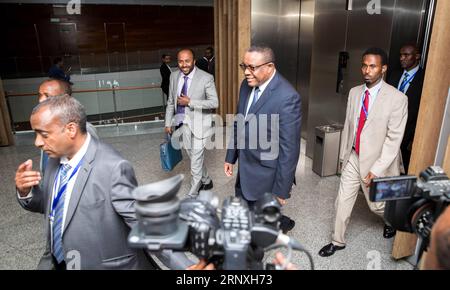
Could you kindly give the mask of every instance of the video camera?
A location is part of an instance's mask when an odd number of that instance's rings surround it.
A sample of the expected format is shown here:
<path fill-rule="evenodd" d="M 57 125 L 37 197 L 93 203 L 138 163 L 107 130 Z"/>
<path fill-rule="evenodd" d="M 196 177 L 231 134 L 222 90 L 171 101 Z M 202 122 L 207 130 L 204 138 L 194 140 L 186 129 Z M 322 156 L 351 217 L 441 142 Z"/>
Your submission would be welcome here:
<path fill-rule="evenodd" d="M 415 176 L 405 176 L 378 178 L 373 179 L 373 183 L 370 189 L 370 200 L 374 202 L 386 201 L 384 219 L 393 227 L 397 230 L 416 233 L 422 240 L 422 250 L 428 246 L 431 229 L 434 223 L 450 202 L 450 180 L 441 168 L 436 166 L 432 166 L 420 173 L 420 180 Z"/>
<path fill-rule="evenodd" d="M 289 251 L 287 260 L 289 260 L 292 249 L 306 252 L 313 268 L 311 255 L 297 242 L 279 231 L 279 220 L 281 216 L 281 206 L 272 194 L 267 193 L 257 202 L 253 211 L 249 210 L 247 203 L 240 198 L 230 197 L 224 200 L 221 210 L 218 209 L 219 199 L 209 191 L 201 191 L 197 199 L 189 198 L 180 201 L 176 196 L 181 186 L 184 176 L 180 174 L 171 178 L 158 182 L 138 187 L 132 193 L 136 201 L 135 206 L 138 223 L 131 231 L 128 240 L 131 247 L 142 248 L 152 251 L 159 251 L 166 249 L 181 251 L 189 251 L 199 257 L 215 264 L 216 269 L 232 270 L 253 269 L 263 269 L 263 263 L 264 251 L 279 247 L 286 247 Z M 265 267 L 270 268 L 270 264 Z"/>

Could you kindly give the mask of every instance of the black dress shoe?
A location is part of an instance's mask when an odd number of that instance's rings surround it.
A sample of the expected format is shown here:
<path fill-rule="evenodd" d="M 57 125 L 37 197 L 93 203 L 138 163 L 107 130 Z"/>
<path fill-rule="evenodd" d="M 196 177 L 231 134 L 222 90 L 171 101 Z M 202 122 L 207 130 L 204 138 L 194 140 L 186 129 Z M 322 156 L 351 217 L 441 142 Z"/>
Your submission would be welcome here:
<path fill-rule="evenodd" d="M 210 182 L 206 184 L 202 183 L 202 185 L 200 187 L 199 191 L 202 190 L 209 190 L 213 188 L 213 181 L 211 180 Z"/>
<path fill-rule="evenodd" d="M 396 233 L 396 230 L 393 228 L 385 224 L 384 227 L 383 233 L 383 237 L 387 239 L 394 237 Z"/>
<path fill-rule="evenodd" d="M 327 257 L 332 255 L 336 252 L 334 251 L 345 249 L 345 246 L 337 246 L 332 243 L 325 245 L 319 252 L 319 255 L 323 257 Z"/>
<path fill-rule="evenodd" d="M 290 231 L 295 227 L 295 221 L 288 217 L 284 215 L 282 215 L 280 219 L 280 229 L 282 230 L 283 234 L 287 234 Z"/>

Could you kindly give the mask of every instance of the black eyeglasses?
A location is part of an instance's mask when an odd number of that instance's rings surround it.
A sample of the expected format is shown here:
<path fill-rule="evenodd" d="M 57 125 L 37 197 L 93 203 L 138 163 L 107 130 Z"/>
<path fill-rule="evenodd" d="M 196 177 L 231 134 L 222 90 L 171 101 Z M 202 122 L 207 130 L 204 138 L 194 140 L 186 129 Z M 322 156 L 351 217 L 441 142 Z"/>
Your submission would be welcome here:
<path fill-rule="evenodd" d="M 268 61 L 270 62 L 267 62 L 263 64 L 255 66 L 249 65 L 247 65 L 243 63 L 239 64 L 240 68 L 245 72 L 245 71 L 247 68 L 252 72 L 256 71 L 259 68 L 265 65 L 272 63 L 272 61 Z"/>

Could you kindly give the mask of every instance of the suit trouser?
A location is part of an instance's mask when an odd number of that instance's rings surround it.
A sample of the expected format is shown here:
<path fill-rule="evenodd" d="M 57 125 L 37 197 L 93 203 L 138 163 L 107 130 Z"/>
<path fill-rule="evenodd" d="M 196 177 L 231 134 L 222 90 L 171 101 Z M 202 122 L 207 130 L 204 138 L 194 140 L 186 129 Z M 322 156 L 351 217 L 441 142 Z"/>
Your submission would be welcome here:
<path fill-rule="evenodd" d="M 192 133 L 188 125 L 184 124 L 180 127 L 182 138 L 182 142 L 183 146 L 187 153 L 190 159 L 191 163 L 191 188 L 188 195 L 197 195 L 199 190 L 202 183 L 208 184 L 211 180 L 208 174 L 206 166 L 204 164 L 204 158 L 205 146 L 208 138 L 199 139 Z"/>
<path fill-rule="evenodd" d="M 369 188 L 366 186 L 361 178 L 359 168 L 359 157 L 353 149 L 352 151 L 349 160 L 343 169 L 341 175 L 339 190 L 335 203 L 336 217 L 335 219 L 334 232 L 332 236 L 332 243 L 339 246 L 343 246 L 346 244 L 344 236 L 348 225 L 353 207 L 356 201 L 359 189 L 362 188 L 366 200 L 371 211 L 383 218 L 385 203 L 383 202 L 371 202 L 369 198 Z"/>

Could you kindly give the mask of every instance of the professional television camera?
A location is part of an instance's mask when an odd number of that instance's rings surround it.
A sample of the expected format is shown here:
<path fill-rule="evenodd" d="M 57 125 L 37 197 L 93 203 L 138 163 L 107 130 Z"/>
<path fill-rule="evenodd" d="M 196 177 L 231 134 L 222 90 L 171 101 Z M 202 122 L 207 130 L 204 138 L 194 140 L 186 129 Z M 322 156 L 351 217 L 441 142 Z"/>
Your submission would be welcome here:
<path fill-rule="evenodd" d="M 184 176 L 180 174 L 171 178 L 158 182 L 138 187 L 133 192 L 133 196 L 136 200 L 135 206 L 138 223 L 132 230 L 129 236 L 128 241 L 131 247 L 147 249 L 151 251 L 160 251 L 164 249 L 169 249 L 181 251 L 190 251 L 198 257 L 214 263 L 217 269 L 233 270 L 250 269 L 264 269 L 263 262 L 264 251 L 279 247 L 288 247 L 287 265 L 289 261 L 292 249 L 306 252 L 313 268 L 313 264 L 311 256 L 299 243 L 285 235 L 279 230 L 280 204 L 271 194 L 267 194 L 257 202 L 253 211 L 249 210 L 246 202 L 239 198 L 229 197 L 223 203 L 221 210 L 218 209 L 219 201 L 210 191 L 202 191 L 197 199 L 188 198 L 180 201 L 176 195 L 181 186 Z"/>
<path fill-rule="evenodd" d="M 432 226 L 441 213 L 442 213 L 450 202 L 450 180 L 440 167 L 432 166 L 420 173 L 419 181 L 416 176 L 405 176 L 378 178 L 373 179 L 373 184 L 370 189 L 370 200 L 375 202 L 386 201 L 384 219 L 395 229 L 407 232 L 416 233 L 419 237 L 421 243 L 420 248 L 419 257 L 428 245 Z"/>

